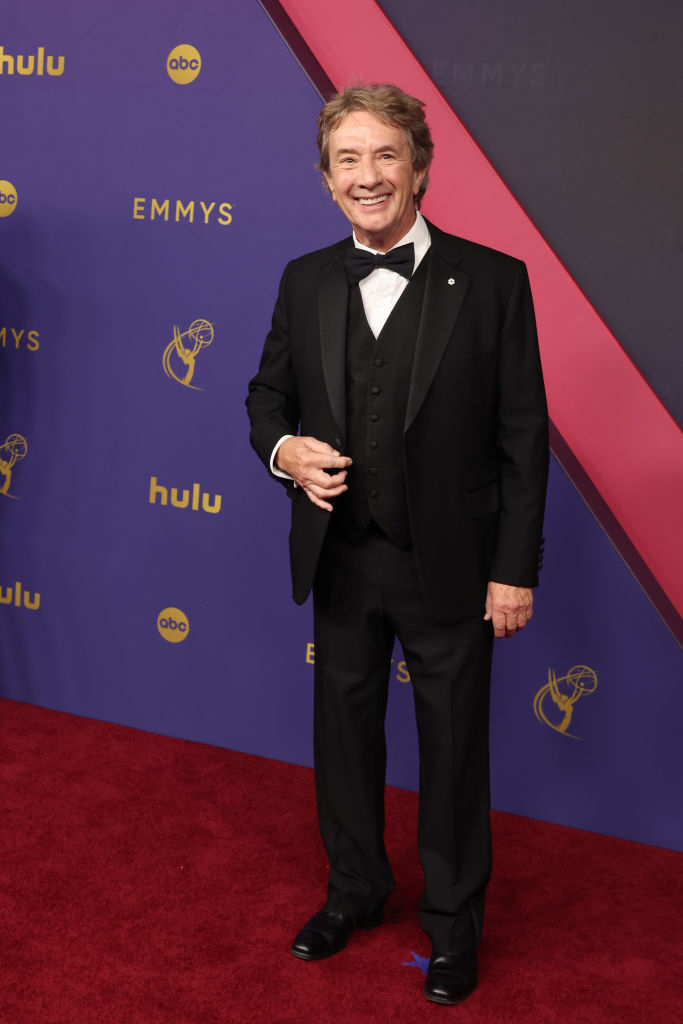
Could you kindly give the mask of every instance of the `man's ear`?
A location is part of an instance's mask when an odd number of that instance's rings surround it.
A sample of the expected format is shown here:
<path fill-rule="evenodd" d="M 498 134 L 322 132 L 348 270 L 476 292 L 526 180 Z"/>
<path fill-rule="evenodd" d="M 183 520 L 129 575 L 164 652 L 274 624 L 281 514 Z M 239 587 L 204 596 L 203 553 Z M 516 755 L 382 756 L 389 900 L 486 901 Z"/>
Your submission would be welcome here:
<path fill-rule="evenodd" d="M 331 175 L 327 172 L 323 171 L 323 175 L 332 200 L 336 203 L 335 191 L 333 185 L 333 181 Z"/>

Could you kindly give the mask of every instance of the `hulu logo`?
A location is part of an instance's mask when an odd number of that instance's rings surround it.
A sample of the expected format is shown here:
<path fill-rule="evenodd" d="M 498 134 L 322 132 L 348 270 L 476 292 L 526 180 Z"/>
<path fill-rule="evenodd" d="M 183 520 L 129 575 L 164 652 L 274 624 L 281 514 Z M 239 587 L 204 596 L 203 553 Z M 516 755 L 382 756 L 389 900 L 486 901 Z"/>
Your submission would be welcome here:
<path fill-rule="evenodd" d="M 23 590 L 21 582 L 18 581 L 7 587 L 0 586 L 0 604 L 9 605 L 14 604 L 17 608 L 23 606 L 30 610 L 37 610 L 40 606 L 40 601 L 41 595 L 37 592 L 31 595 L 28 591 Z"/>
<path fill-rule="evenodd" d="M 64 74 L 65 66 L 65 56 L 54 57 L 46 54 L 44 46 L 39 46 L 35 54 L 13 56 L 4 52 L 4 47 L 0 44 L 0 74 L 14 75 L 16 73 L 23 76 L 37 75 L 60 76 Z"/>
<path fill-rule="evenodd" d="M 215 514 L 221 511 L 222 496 L 218 494 L 212 496 L 206 492 L 200 492 L 200 483 L 193 483 L 192 489 L 179 489 L 175 487 L 170 488 L 170 506 L 177 508 L 188 508 L 195 511 L 201 510 Z M 169 505 L 169 488 L 158 483 L 156 476 L 150 476 L 149 503 L 165 506 Z"/>

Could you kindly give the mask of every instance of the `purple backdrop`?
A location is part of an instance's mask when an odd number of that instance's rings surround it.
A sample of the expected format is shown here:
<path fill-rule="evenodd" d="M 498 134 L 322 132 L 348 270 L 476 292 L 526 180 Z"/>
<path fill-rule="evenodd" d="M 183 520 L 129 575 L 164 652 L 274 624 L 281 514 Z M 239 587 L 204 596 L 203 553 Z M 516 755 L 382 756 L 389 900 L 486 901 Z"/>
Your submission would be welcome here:
<path fill-rule="evenodd" d="M 104 3 L 94 8 L 76 0 L 58 6 L 38 0 L 4 17 L 0 66 L 4 116 L 0 180 L 14 186 L 18 201 L 0 223 L 0 457 L 5 467 L 0 492 L 0 693 L 6 697 L 300 763 L 311 763 L 311 612 L 291 604 L 286 556 L 289 503 L 249 450 L 243 402 L 247 381 L 254 371 L 286 259 L 346 234 L 345 224 L 319 187 L 313 134 L 319 98 L 256 2 Z M 492 728 L 494 803 L 498 808 L 681 849 L 683 830 L 675 797 L 682 764 L 677 729 L 683 707 L 680 651 L 556 465 L 551 472 L 546 558 L 533 628 L 496 651 Z M 389 782 L 415 788 L 417 771 L 410 691 L 397 653 L 389 713 Z M 202 66 L 193 81 L 181 85 L 169 76 L 166 58 L 182 43 L 195 47 Z M 193 51 L 182 50 L 174 74 L 192 74 Z M 558 677 L 552 702 L 548 671 Z"/>

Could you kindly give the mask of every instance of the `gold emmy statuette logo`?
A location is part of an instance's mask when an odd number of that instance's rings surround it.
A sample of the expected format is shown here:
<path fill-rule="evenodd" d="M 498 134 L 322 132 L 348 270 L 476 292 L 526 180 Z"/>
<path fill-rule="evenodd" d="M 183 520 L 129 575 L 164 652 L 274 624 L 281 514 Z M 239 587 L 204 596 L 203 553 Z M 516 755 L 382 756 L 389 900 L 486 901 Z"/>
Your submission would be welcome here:
<path fill-rule="evenodd" d="M 188 44 L 182 44 L 175 47 L 170 53 L 167 59 L 167 71 L 171 79 L 178 84 L 188 84 L 196 79 L 201 69 L 201 56 L 196 48 Z"/>
<path fill-rule="evenodd" d="M 200 351 L 211 344 L 214 338 L 214 329 L 211 323 L 203 319 L 197 319 L 191 323 L 186 331 L 181 333 L 177 325 L 174 325 L 172 341 L 168 344 L 163 354 L 162 363 L 165 374 L 180 384 L 196 390 L 203 390 L 191 383 L 195 370 L 195 360 Z M 185 344 L 183 339 L 187 339 L 189 344 Z"/>
<path fill-rule="evenodd" d="M 179 643 L 186 639 L 189 632 L 189 622 L 187 617 L 183 611 L 174 607 L 169 607 L 162 610 L 159 614 L 157 620 L 157 627 L 160 634 L 165 640 L 171 643 Z"/>
<path fill-rule="evenodd" d="M 567 731 L 573 717 L 574 707 L 582 696 L 591 694 L 596 690 L 598 683 L 597 676 L 594 670 L 584 665 L 578 665 L 571 668 L 564 677 L 557 678 L 553 670 L 548 669 L 548 683 L 539 690 L 534 699 L 533 707 L 536 718 L 555 731 L 572 738 L 581 739 Z M 550 707 L 547 697 L 555 705 L 557 711 Z M 549 718 L 546 709 L 551 713 Z"/>
<path fill-rule="evenodd" d="M 14 433 L 10 435 L 0 447 L 0 478 L 4 478 L 0 489 L 0 493 L 10 497 L 15 497 L 8 492 L 11 484 L 13 466 L 26 456 L 28 448 L 26 439 L 22 435 Z"/>
<path fill-rule="evenodd" d="M 17 194 L 16 189 L 12 183 L 7 180 L 0 179 L 0 218 L 8 217 L 13 213 L 16 208 L 17 200 Z"/>

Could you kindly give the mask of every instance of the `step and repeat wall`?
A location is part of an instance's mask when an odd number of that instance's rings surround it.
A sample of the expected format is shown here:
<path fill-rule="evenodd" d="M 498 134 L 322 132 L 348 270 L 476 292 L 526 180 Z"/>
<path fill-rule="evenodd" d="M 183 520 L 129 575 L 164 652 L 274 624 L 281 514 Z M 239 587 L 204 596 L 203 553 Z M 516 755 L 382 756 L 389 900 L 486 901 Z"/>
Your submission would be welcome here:
<path fill-rule="evenodd" d="M 250 451 L 244 398 L 267 331 L 281 271 L 289 258 L 346 235 L 346 225 L 320 186 L 314 137 L 320 98 L 256 0 L 98 4 L 37 2 L 6 15 L 0 28 L 0 528 L 0 696 L 302 764 L 311 763 L 313 647 L 310 607 L 296 608 L 290 598 L 287 552 L 289 501 Z M 557 463 L 552 464 L 546 528 L 546 557 L 533 627 L 496 648 L 492 729 L 494 807 L 660 845 L 683 848 L 679 800 L 683 657 Z M 388 716 L 390 783 L 417 788 L 417 754 L 409 677 L 397 647 Z"/>

